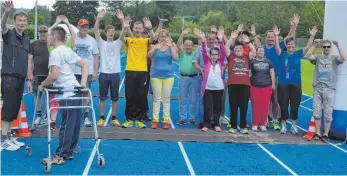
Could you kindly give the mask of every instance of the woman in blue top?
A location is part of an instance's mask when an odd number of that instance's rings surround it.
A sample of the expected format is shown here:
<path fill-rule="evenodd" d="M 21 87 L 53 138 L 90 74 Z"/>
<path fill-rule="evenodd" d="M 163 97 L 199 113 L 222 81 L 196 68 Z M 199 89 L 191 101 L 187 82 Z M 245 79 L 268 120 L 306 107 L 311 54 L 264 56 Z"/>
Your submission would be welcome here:
<path fill-rule="evenodd" d="M 172 64 L 172 60 L 178 60 L 178 55 L 177 50 L 174 43 L 171 38 L 167 30 L 161 29 L 158 34 L 158 44 L 153 46 L 152 47 L 147 56 L 152 58 L 151 75 L 151 85 L 153 92 L 153 119 L 151 128 L 154 129 L 158 128 L 160 105 L 161 100 L 163 103 L 163 128 L 166 129 L 171 128 L 169 123 L 170 119 L 170 98 L 171 92 L 174 82 L 174 74 Z"/>
<path fill-rule="evenodd" d="M 295 44 L 294 37 L 288 37 L 284 40 L 287 51 L 282 50 L 279 45 L 279 36 L 280 31 L 277 26 L 274 26 L 273 30 L 275 34 L 275 43 L 277 55 L 279 56 L 278 69 L 278 100 L 281 110 L 281 114 L 282 126 L 280 132 L 283 134 L 287 132 L 286 123 L 289 117 L 288 107 L 290 102 L 290 117 L 292 120 L 292 126 L 290 130 L 292 134 L 298 134 L 298 130 L 296 125 L 296 121 L 298 118 L 298 110 L 301 100 L 302 91 L 301 88 L 301 63 L 300 59 L 304 56 L 313 43 L 314 37 L 318 29 L 314 26 L 310 31 L 310 37 L 306 46 L 302 49 L 295 51 Z"/>

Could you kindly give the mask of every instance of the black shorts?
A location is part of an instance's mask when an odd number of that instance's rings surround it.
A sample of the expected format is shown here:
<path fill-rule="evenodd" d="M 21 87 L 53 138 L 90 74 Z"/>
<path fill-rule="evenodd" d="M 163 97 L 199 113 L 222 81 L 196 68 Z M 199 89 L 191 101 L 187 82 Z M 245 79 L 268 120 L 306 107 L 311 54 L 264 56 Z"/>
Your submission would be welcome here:
<path fill-rule="evenodd" d="M 25 83 L 25 79 L 24 79 L 9 75 L 2 75 L 1 91 L 3 102 L 2 112 L 1 117 L 2 115 L 2 120 L 5 121 L 11 122 L 16 119 L 19 112 L 21 106 L 21 102 L 23 95 L 24 87 Z"/>
<path fill-rule="evenodd" d="M 108 91 L 110 88 L 111 100 L 114 101 L 118 101 L 119 97 L 119 88 L 120 78 L 119 73 L 108 74 L 104 73 L 100 73 L 98 80 L 99 80 L 99 97 L 101 101 L 105 101 L 107 99 Z"/>
<path fill-rule="evenodd" d="M 92 79 L 92 75 L 88 75 L 87 81 L 86 85 L 87 83 L 86 87 L 87 85 L 87 88 L 91 89 L 91 84 L 92 80 L 90 79 Z M 81 84 L 81 81 L 82 75 L 75 75 L 76 78 L 79 83 Z"/>

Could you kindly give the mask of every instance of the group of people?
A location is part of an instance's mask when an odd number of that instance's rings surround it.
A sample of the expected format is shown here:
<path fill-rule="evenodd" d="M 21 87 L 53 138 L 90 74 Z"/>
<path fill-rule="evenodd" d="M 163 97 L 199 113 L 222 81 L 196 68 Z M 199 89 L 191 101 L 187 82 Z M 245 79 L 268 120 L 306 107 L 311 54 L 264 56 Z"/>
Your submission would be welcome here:
<path fill-rule="evenodd" d="M 105 101 L 109 95 L 112 102 L 112 124 L 117 127 L 129 128 L 134 124 L 139 128 L 146 128 L 143 120 L 150 120 L 152 129 L 158 128 L 160 123 L 159 116 L 161 101 L 163 105 L 162 129 L 170 129 L 170 100 L 174 79 L 173 65 L 177 61 L 179 68 L 179 126 L 188 123 L 199 126 L 204 133 L 212 128 L 217 132 L 221 132 L 221 123 L 227 122 L 230 133 L 240 132 L 244 134 L 248 133 L 246 118 L 250 99 L 252 107 L 252 131 L 267 131 L 266 126 L 271 120 L 273 128 L 281 133 L 287 133 L 287 119 L 292 119 L 291 133 L 298 134 L 296 123 L 301 99 L 301 59 L 307 58 L 316 66 L 314 78 L 313 116 L 316 121 L 317 134 L 313 137 L 327 143 L 329 130 L 332 119 L 333 100 L 336 87 L 336 67 L 347 59 L 337 41 L 313 39 L 317 32 L 316 26 L 309 30 L 310 37 L 304 49 L 295 50 L 295 33 L 300 17 L 295 14 L 290 20 L 290 33 L 280 42 L 280 29 L 276 26 L 265 33 L 266 42 L 263 46 L 253 26 L 245 31 L 242 24 L 227 37 L 223 27 L 212 26 L 208 33 L 197 29 L 184 29 L 176 44 L 172 39 L 168 30 L 162 28 L 166 19 L 161 19 L 158 27 L 155 32 L 149 18 L 134 22 L 131 29 L 131 18 L 119 10 L 115 14 L 122 24 L 122 30 L 118 39 L 114 40 L 116 28 L 110 24 L 105 27 L 106 40 L 100 36 L 100 22 L 106 13 L 102 10 L 98 13 L 94 27 L 95 38 L 87 34 L 90 22 L 86 19 L 80 19 L 77 24 L 78 31 L 77 35 L 65 15 L 58 15 L 53 27 L 42 26 L 38 28 L 39 39 L 31 43 L 23 33 L 28 21 L 28 15 L 21 11 L 14 15 L 14 28 L 9 30 L 6 24 L 13 5 L 12 1 L 6 1 L 4 13 L 1 20 L 1 28 L 4 46 L 1 74 L 2 78 L 1 91 L 3 100 L 2 119 L 1 147 L 8 150 L 15 150 L 24 145 L 9 134 L 13 121 L 17 116 L 22 98 L 25 81 L 27 81 L 28 90 L 38 94 L 46 86 L 51 85 L 67 88 L 78 86 L 91 88 L 91 81 L 99 80 L 100 117 L 98 122 L 92 122 L 88 118 L 89 110 L 73 109 L 62 109 L 62 120 L 59 138 L 60 142 L 52 161 L 56 164 L 63 164 L 65 160 L 73 159 L 73 151 L 77 144 L 79 136 L 80 119 L 75 117 L 84 117 L 84 126 L 90 126 L 95 123 L 99 126 L 105 126 Z M 126 120 L 122 125 L 116 117 L 119 97 L 121 64 L 121 49 L 124 44 L 127 48 L 127 55 L 124 81 L 126 102 L 125 113 Z M 51 106 L 75 106 L 89 103 L 76 100 L 54 101 Z M 33 123 L 38 124 L 42 119 L 42 103 L 40 97 L 37 101 L 37 120 Z M 152 92 L 153 110 L 152 119 L 148 118 L 148 92 Z M 198 47 L 194 50 L 194 42 L 183 38 L 192 31 L 198 39 Z M 51 112 L 51 127 L 53 131 L 56 127 L 57 110 Z M 229 97 L 230 119 L 225 115 L 225 104 L 227 92 Z M 324 112 L 324 135 L 320 134 L 322 109 Z M 333 43 L 338 49 L 340 56 L 330 54 Z M 311 56 L 317 46 L 322 48 L 322 54 Z M 59 23 L 65 23 L 71 36 L 67 38 L 67 32 Z M 74 93 L 64 93 L 63 97 L 80 96 Z M 240 123 L 238 123 L 238 111 L 240 111 Z M 59 95 L 51 95 L 51 99 Z"/>

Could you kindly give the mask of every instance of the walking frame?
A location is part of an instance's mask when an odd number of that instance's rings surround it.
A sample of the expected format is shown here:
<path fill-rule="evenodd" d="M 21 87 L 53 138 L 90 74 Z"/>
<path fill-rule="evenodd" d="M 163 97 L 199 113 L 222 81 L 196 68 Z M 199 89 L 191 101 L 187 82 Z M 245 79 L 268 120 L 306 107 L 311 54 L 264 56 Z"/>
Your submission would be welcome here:
<path fill-rule="evenodd" d="M 96 152 L 98 157 L 98 164 L 102 169 L 105 165 L 105 161 L 103 155 L 99 151 L 99 145 L 98 141 L 99 139 L 98 135 L 96 122 L 95 113 L 93 106 L 93 99 L 91 90 L 87 88 L 81 87 L 76 87 L 72 89 L 68 89 L 61 87 L 46 86 L 42 92 L 42 94 L 45 93 L 46 97 L 46 110 L 42 115 L 46 114 L 48 120 L 47 124 L 48 124 L 47 128 L 48 140 L 48 158 L 43 159 L 44 169 L 47 174 L 50 171 L 52 163 L 51 160 L 51 124 L 50 126 L 51 120 L 51 110 L 56 109 L 74 109 L 87 108 L 91 109 L 92 113 L 93 120 L 93 124 L 95 139 Z M 87 105 L 77 106 L 66 106 L 52 107 L 50 106 L 53 101 L 59 101 L 61 100 L 88 100 L 91 102 Z M 76 93 L 79 95 L 88 94 L 88 96 L 70 97 L 65 98 L 60 96 L 59 98 L 55 97 L 49 101 L 49 95 L 52 94 L 62 95 L 67 92 L 71 92 Z M 36 116 L 37 100 L 39 99 L 41 92 L 37 92 L 37 98 L 35 104 L 33 119 L 31 127 L 31 132 L 35 131 L 37 127 L 34 123 Z M 26 153 L 29 157 L 32 153 L 31 145 L 32 137 L 30 137 L 29 143 L 26 147 Z M 78 145 L 74 150 L 75 153 L 78 153 L 80 149 Z"/>

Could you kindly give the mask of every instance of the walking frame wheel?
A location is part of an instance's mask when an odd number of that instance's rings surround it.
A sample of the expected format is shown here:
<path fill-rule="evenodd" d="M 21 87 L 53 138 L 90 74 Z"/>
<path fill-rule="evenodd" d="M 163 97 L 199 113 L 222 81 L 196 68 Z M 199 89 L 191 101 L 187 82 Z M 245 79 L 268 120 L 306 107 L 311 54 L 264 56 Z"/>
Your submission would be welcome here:
<path fill-rule="evenodd" d="M 33 155 L 32 154 L 32 148 L 28 146 L 26 146 L 26 150 L 25 148 L 26 152 L 26 154 L 29 156 Z"/>
<path fill-rule="evenodd" d="M 100 168 L 103 168 L 105 165 L 105 160 L 103 156 L 101 155 L 99 156 L 98 157 L 98 164 Z"/>

